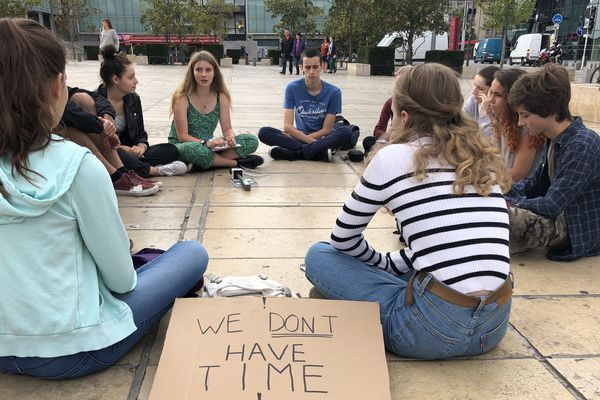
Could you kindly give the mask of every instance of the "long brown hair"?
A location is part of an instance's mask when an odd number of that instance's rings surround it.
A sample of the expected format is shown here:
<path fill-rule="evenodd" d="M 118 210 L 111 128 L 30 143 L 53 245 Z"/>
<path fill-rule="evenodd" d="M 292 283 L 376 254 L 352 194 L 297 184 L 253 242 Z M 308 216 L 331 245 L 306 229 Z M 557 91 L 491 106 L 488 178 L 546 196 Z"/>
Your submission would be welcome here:
<path fill-rule="evenodd" d="M 231 104 L 231 97 L 226 85 L 221 71 L 217 61 L 211 53 L 203 50 L 199 52 L 195 52 L 192 56 L 188 64 L 184 78 L 180 83 L 178 87 L 172 96 L 170 113 L 173 114 L 176 103 L 183 97 L 192 95 L 197 88 L 197 84 L 194 75 L 194 69 L 196 64 L 200 61 L 206 61 L 213 67 L 214 75 L 210 88 L 211 92 L 217 95 L 217 96 L 221 94 L 226 96 Z"/>
<path fill-rule="evenodd" d="M 415 178 L 420 179 L 426 178 L 426 169 L 431 159 L 442 159 L 456 169 L 456 178 L 453 184 L 453 193 L 463 194 L 466 186 L 471 184 L 480 195 L 490 195 L 494 185 L 499 185 L 503 192 L 509 190 L 511 182 L 505 166 L 496 149 L 481 133 L 477 124 L 473 119 L 466 116 L 462 110 L 463 98 L 458 80 L 454 71 L 443 65 L 431 63 L 417 66 L 403 67 L 398 73 L 392 97 L 393 113 L 399 116 L 404 110 L 407 114 L 406 122 L 400 126 L 393 126 L 391 134 L 391 143 L 406 143 L 421 138 L 430 138 L 420 146 L 414 157 Z"/>
<path fill-rule="evenodd" d="M 0 156 L 9 154 L 13 170 L 30 181 L 26 172 L 35 173 L 28 168 L 28 153 L 45 148 L 50 142 L 55 116 L 50 102 L 51 90 L 50 80 L 65 71 L 65 52 L 63 47 L 51 32 L 36 22 L 26 19 L 15 19 L 1 18 L 0 23 L 0 95 Z M 6 194 L 0 185 L 0 189 Z"/>
<path fill-rule="evenodd" d="M 518 125 L 518 115 L 514 108 L 510 106 L 508 99 L 513 86 L 526 72 L 519 69 L 502 69 L 495 72 L 494 77 L 506 92 L 504 94 L 506 105 L 504 109 L 496 113 L 492 112 L 492 126 L 493 136 L 499 143 L 503 135 L 506 141 L 508 150 L 512 153 L 518 152 L 522 132 Z M 539 137 L 529 136 L 528 141 L 529 147 L 533 147 L 539 150 L 544 146 L 544 137 L 540 136 Z"/>

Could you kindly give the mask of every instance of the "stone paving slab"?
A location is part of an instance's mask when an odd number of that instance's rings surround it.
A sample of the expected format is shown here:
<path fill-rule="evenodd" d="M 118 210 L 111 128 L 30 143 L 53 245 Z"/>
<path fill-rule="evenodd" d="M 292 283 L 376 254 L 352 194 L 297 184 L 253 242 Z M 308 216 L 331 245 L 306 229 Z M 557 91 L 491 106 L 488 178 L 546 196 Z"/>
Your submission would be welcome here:
<path fill-rule="evenodd" d="M 160 177 L 164 184 L 160 193 L 149 198 L 119 198 L 120 212 L 136 250 L 146 247 L 167 248 L 179 240 L 200 240 L 208 250 L 210 257 L 208 272 L 224 275 L 241 275 L 265 273 L 306 297 L 311 286 L 300 268 L 307 248 L 314 242 L 327 239 L 341 206 L 349 196 L 366 165 L 342 161 L 343 152 L 337 154 L 332 163 L 271 161 L 268 157 L 268 147 L 261 144 L 257 152 L 267 159 L 254 176 L 260 185 L 249 192 L 232 188 L 227 171 L 219 170 L 192 173 L 181 177 Z M 500 345 L 488 353 L 474 358 L 443 361 L 415 361 L 387 353 L 392 399 L 599 399 L 600 365 L 600 277 L 599 258 L 589 258 L 570 263 L 554 263 L 545 259 L 542 251 L 514 256 L 511 263 L 515 277 L 515 295 L 509 330 Z M 30 378 L 0 375 L 0 400 L 147 399 L 160 356 L 169 319 L 168 314 L 147 338 L 148 343 L 140 343 L 112 368 L 86 378 L 61 382 L 47 382 Z M 278 75 L 278 67 L 235 66 L 223 71 L 233 98 L 232 120 L 235 133 L 257 133 L 260 126 L 282 126 L 282 98 L 285 85 L 296 77 Z M 165 142 L 171 123 L 169 113 L 170 97 L 185 69 L 177 66 L 136 66 L 146 125 L 151 144 Z M 341 72 L 323 78 L 343 89 L 343 115 L 362 128 L 361 139 L 372 131 L 383 103 L 391 95 L 392 77 L 353 77 Z M 393 218 L 379 212 L 366 232 L 367 239 L 377 248 L 388 251 L 401 248 L 396 236 L 392 234 Z M 69 85 L 92 89 L 99 83 L 97 62 L 69 63 L 67 72 Z M 461 80 L 462 93 L 468 94 L 472 86 L 471 81 Z"/>
<path fill-rule="evenodd" d="M 546 259 L 543 251 L 535 251 L 520 255 L 511 256 L 511 265 L 515 278 L 514 294 L 519 295 L 577 295 L 600 294 L 600 260 L 596 257 L 584 258 L 568 263 L 553 262 Z"/>
<path fill-rule="evenodd" d="M 325 204 L 331 204 L 342 205 L 348 198 L 354 186 L 338 187 L 315 187 L 308 189 L 304 187 L 260 187 L 248 192 L 241 190 L 233 191 L 229 188 L 224 186 L 213 188 L 210 194 L 210 198 L 211 204 L 220 205 L 230 204 L 255 205 L 304 205 Z"/>
<path fill-rule="evenodd" d="M 600 399 L 600 359 L 596 358 L 567 358 L 565 359 L 552 359 L 548 361 L 575 387 L 575 388 L 588 399 Z"/>
<path fill-rule="evenodd" d="M 563 356 L 592 355 L 600 357 L 600 297 L 570 297 L 544 296 L 535 298 L 519 297 L 513 299 L 513 307 L 510 320 L 514 327 L 543 355 L 547 357 Z"/>
<path fill-rule="evenodd" d="M 0 399 L 13 400 L 85 400 L 122 400 L 127 399 L 137 365 L 116 366 L 89 376 L 65 381 L 46 381 L 29 377 L 0 374 Z"/>
<path fill-rule="evenodd" d="M 331 229 L 334 225 L 336 219 L 340 212 L 340 206 L 320 207 L 303 206 L 299 207 L 220 207 L 212 206 L 207 216 L 205 229 L 254 229 L 258 228 L 271 229 L 291 228 L 300 229 L 322 228 Z M 391 231 L 395 230 L 395 220 L 389 214 L 377 213 L 369 225 L 370 228 L 387 228 Z"/>
<path fill-rule="evenodd" d="M 428 362 L 418 361 L 389 363 L 390 382 L 393 399 L 435 399 L 458 400 L 503 399 L 544 400 L 572 400 L 576 398 L 563 386 L 555 378 L 544 366 L 534 359 L 514 359 L 510 360 L 484 360 L 434 361 Z"/>
<path fill-rule="evenodd" d="M 245 258 L 251 255 L 255 258 L 266 258 L 304 257 L 308 248 L 313 244 L 319 241 L 327 240 L 331 232 L 331 228 L 326 229 L 256 229 L 248 230 L 226 229 L 206 229 L 203 238 L 203 243 L 209 251 L 210 256 L 216 258 Z M 394 250 L 393 246 L 390 246 L 390 229 L 373 229 L 367 228 L 364 234 L 366 239 L 376 248 L 385 248 L 389 250 Z"/>

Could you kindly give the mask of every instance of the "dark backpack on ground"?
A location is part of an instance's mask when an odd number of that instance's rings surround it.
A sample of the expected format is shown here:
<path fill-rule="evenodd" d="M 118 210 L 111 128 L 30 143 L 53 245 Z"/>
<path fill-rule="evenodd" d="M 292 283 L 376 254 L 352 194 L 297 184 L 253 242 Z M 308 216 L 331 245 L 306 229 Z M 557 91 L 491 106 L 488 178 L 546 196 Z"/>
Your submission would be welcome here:
<path fill-rule="evenodd" d="M 340 148 L 340 150 L 348 150 L 353 148 L 356 144 L 360 135 L 360 130 L 358 126 L 348 123 L 350 122 L 346 119 L 340 114 L 337 114 L 335 120 L 334 124 L 339 124 L 347 126 L 349 126 L 352 131 L 352 137 L 350 145 Z"/>

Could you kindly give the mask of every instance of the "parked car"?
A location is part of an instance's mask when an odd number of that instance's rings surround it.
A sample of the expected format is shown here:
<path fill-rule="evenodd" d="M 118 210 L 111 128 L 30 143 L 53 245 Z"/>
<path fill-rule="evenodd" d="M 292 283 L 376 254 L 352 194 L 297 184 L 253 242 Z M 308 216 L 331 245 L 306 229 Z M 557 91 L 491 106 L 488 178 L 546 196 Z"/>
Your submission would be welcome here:
<path fill-rule="evenodd" d="M 514 47 L 509 56 L 509 64 L 512 65 L 516 63 L 532 65 L 538 60 L 540 50 L 544 48 L 550 48 L 550 35 L 548 34 L 532 33 L 534 34 L 526 34 L 519 36 Z"/>
<path fill-rule="evenodd" d="M 475 63 L 479 62 L 483 63 L 487 62 L 492 63 L 497 62 L 499 63 L 501 59 L 502 45 L 502 38 L 500 37 L 484 38 L 479 44 L 476 51 L 474 61 Z"/>

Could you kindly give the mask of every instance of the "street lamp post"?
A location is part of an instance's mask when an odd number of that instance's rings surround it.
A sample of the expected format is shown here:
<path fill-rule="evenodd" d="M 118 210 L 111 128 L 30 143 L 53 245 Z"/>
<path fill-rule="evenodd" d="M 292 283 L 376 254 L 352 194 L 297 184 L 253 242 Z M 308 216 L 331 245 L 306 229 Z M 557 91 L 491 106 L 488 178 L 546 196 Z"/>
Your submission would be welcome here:
<path fill-rule="evenodd" d="M 467 12 L 467 0 L 465 0 L 464 5 L 463 15 L 462 26 L 461 45 L 461 51 L 464 51 L 465 45 L 466 28 Z"/>

